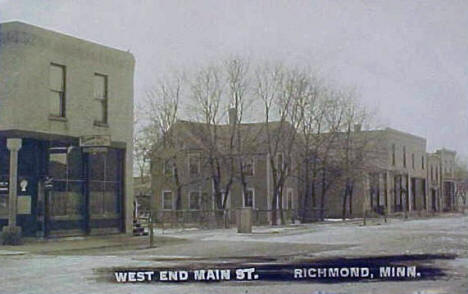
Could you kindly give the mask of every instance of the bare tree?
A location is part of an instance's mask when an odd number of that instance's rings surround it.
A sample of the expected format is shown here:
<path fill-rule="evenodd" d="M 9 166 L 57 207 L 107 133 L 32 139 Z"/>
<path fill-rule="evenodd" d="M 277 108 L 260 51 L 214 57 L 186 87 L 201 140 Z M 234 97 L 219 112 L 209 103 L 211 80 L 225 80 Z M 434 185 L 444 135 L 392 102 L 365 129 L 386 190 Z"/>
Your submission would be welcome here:
<path fill-rule="evenodd" d="M 381 165 L 379 161 L 384 157 L 385 149 L 378 145 L 381 138 L 379 132 L 365 131 L 362 130 L 363 126 L 369 123 L 371 117 L 369 112 L 357 102 L 354 92 L 343 92 L 344 118 L 340 133 L 338 143 L 335 148 L 337 157 L 339 159 L 338 166 L 341 178 L 344 184 L 343 192 L 342 211 L 342 218 L 345 219 L 348 214 L 352 216 L 353 212 L 352 206 L 355 189 L 357 183 L 366 183 L 364 186 L 364 191 L 365 203 L 371 191 L 368 185 L 370 172 L 375 172 Z"/>
<path fill-rule="evenodd" d="M 174 127 L 178 119 L 180 98 L 182 94 L 182 85 L 183 77 L 178 75 L 172 79 L 162 80 L 151 90 L 147 94 L 145 106 L 145 116 L 147 125 L 142 130 L 142 136 L 146 138 L 145 145 L 149 143 L 152 149 L 151 158 L 153 163 L 152 170 L 158 176 L 171 179 L 176 187 L 176 200 L 175 202 L 177 210 L 181 209 L 182 188 L 189 183 L 183 182 L 180 174 L 183 167 L 180 163 L 180 159 L 182 147 L 178 138 L 180 134 Z"/>
<path fill-rule="evenodd" d="M 286 181 L 291 177 L 291 172 L 294 168 L 293 163 L 295 162 L 294 153 L 297 141 L 297 130 L 304 118 L 303 106 L 307 98 L 310 94 L 310 82 L 309 78 L 305 72 L 287 68 L 281 65 L 278 65 L 272 68 L 267 66 L 256 72 L 256 84 L 255 95 L 263 102 L 265 122 L 265 143 L 267 151 L 272 183 L 272 197 L 271 201 L 272 213 L 272 224 L 277 225 L 277 209 L 280 214 L 281 223 L 285 223 L 283 208 L 283 192 Z"/>

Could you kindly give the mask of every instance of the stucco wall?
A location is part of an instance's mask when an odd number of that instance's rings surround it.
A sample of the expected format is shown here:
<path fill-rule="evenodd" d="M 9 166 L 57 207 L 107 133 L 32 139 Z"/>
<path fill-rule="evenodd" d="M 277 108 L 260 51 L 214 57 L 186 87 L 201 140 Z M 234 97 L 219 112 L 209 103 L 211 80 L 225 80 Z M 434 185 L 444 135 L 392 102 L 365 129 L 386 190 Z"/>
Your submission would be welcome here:
<path fill-rule="evenodd" d="M 85 135 L 110 135 L 112 140 L 126 146 L 126 166 L 125 189 L 126 230 L 131 231 L 133 196 L 132 158 L 133 116 L 133 91 L 134 57 L 129 53 L 107 47 L 19 22 L 0 23 L 0 84 L 5 85 L 0 88 L 0 131 L 22 131 L 54 135 L 77 137 Z M 66 88 L 65 92 L 66 120 L 52 120 L 49 116 L 49 71 L 52 62 L 66 67 Z M 97 103 L 94 98 L 94 73 L 106 74 L 108 78 L 108 127 L 95 127 L 94 122 Z"/>

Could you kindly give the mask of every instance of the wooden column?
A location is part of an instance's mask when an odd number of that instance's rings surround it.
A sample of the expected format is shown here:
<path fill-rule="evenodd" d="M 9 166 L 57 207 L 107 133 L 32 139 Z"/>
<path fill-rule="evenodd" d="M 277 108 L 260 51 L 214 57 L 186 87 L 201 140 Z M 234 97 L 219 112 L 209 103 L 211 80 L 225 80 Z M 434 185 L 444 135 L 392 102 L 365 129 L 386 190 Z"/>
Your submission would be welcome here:
<path fill-rule="evenodd" d="M 9 182 L 9 219 L 8 223 L 9 231 L 16 231 L 21 232 L 20 228 L 16 226 L 17 208 L 17 192 L 18 170 L 18 153 L 22 146 L 22 139 L 16 138 L 8 138 L 7 141 L 7 147 L 10 152 L 10 159 Z"/>

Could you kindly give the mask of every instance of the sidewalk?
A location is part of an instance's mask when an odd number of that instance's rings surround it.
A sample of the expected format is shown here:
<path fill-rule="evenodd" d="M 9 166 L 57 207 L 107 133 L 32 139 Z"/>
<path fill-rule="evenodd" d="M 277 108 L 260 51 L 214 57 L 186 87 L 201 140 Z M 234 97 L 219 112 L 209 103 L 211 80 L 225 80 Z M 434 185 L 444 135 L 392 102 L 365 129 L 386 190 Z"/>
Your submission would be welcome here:
<path fill-rule="evenodd" d="M 54 239 L 26 239 L 24 245 L 11 246 L 7 245 L 3 246 L 0 245 L 0 256 L 11 255 L 37 254 L 54 255 L 59 254 L 63 255 L 70 254 L 84 253 L 92 251 L 106 251 L 106 249 L 120 249 L 124 250 L 137 249 L 145 249 L 149 247 L 149 236 L 130 236 L 123 234 L 113 234 L 115 235 L 95 236 L 67 237 Z M 155 238 L 155 247 L 160 247 L 170 244 L 186 242 L 182 237 L 170 237 L 157 235 Z"/>

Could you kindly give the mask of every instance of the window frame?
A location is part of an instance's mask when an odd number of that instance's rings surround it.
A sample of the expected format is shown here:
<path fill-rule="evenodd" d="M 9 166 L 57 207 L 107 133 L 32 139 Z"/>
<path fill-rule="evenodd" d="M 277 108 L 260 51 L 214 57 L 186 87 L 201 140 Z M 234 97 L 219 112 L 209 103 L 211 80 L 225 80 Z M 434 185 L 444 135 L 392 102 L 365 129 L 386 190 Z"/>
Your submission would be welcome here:
<path fill-rule="evenodd" d="M 248 206 L 244 205 L 246 204 L 246 195 L 247 194 L 243 193 L 243 198 L 242 196 L 243 201 L 242 206 L 244 208 L 251 207 L 253 210 L 255 207 L 255 188 L 251 187 L 250 187 L 246 189 L 249 193 L 250 190 L 252 193 L 252 206 Z"/>
<path fill-rule="evenodd" d="M 169 211 L 174 210 L 174 199 L 173 194 L 174 194 L 172 190 L 163 190 L 161 194 L 161 204 L 162 210 L 164 210 Z M 170 193 L 171 197 L 171 202 L 170 200 L 171 206 L 171 208 L 165 208 L 165 195 L 166 193 Z"/>
<path fill-rule="evenodd" d="M 198 153 L 190 153 L 192 154 L 188 154 L 188 170 L 189 176 L 200 176 L 201 174 L 201 161 L 200 154 Z M 196 158 L 197 160 L 197 173 L 192 173 L 191 164 L 191 160 L 192 158 Z"/>
<path fill-rule="evenodd" d="M 48 87 L 49 89 L 49 93 L 51 92 L 59 94 L 60 112 L 59 114 L 53 113 L 51 113 L 50 105 L 50 101 L 51 97 L 49 95 L 49 118 L 65 119 L 66 117 L 66 66 L 62 64 L 54 63 L 56 62 L 51 62 L 49 65 L 49 83 Z M 60 68 L 62 72 L 62 90 L 57 90 L 52 88 L 50 84 L 51 74 L 51 67 Z"/>
<path fill-rule="evenodd" d="M 108 82 L 108 75 L 103 74 L 95 72 L 93 78 L 93 87 L 94 85 L 93 92 L 94 100 L 99 102 L 101 107 L 101 120 L 95 118 L 94 123 L 95 125 L 102 126 L 107 126 L 108 124 L 108 95 L 109 91 Z M 103 78 L 104 82 L 104 97 L 96 97 L 96 78 L 99 77 Z"/>
<path fill-rule="evenodd" d="M 278 152 L 277 151 L 275 160 L 276 162 L 276 167 L 277 171 L 282 171 L 284 168 L 284 162 L 285 164 L 284 156 L 283 152 Z M 279 161 L 278 157 L 281 156 L 281 166 L 279 165 Z"/>
<path fill-rule="evenodd" d="M 188 209 L 191 210 L 201 210 L 201 191 L 193 190 L 188 192 Z M 197 193 L 198 195 L 198 208 L 193 208 L 191 207 L 192 201 L 192 193 Z"/>
<path fill-rule="evenodd" d="M 403 146 L 403 167 L 406 168 L 407 168 L 407 164 L 406 151 L 406 146 Z"/>
<path fill-rule="evenodd" d="M 244 174 L 247 176 L 255 176 L 255 166 L 256 168 L 255 160 L 254 158 L 250 158 L 246 160 L 246 162 L 250 162 L 251 164 L 251 171 L 253 172 L 249 173 L 247 171 L 249 170 L 245 167 L 247 167 L 247 164 L 244 164 Z"/>
<path fill-rule="evenodd" d="M 175 173 L 175 167 L 173 163 L 172 166 L 168 166 L 172 161 L 172 159 L 164 159 L 163 162 L 163 176 L 168 177 L 173 177 Z"/>
<path fill-rule="evenodd" d="M 294 209 L 294 189 L 290 187 L 288 187 L 286 193 L 286 205 L 284 205 L 286 209 L 291 210 L 289 209 Z M 288 196 L 292 195 L 291 196 L 291 197 Z M 291 204 L 291 205 L 288 204 L 292 203 Z"/>

